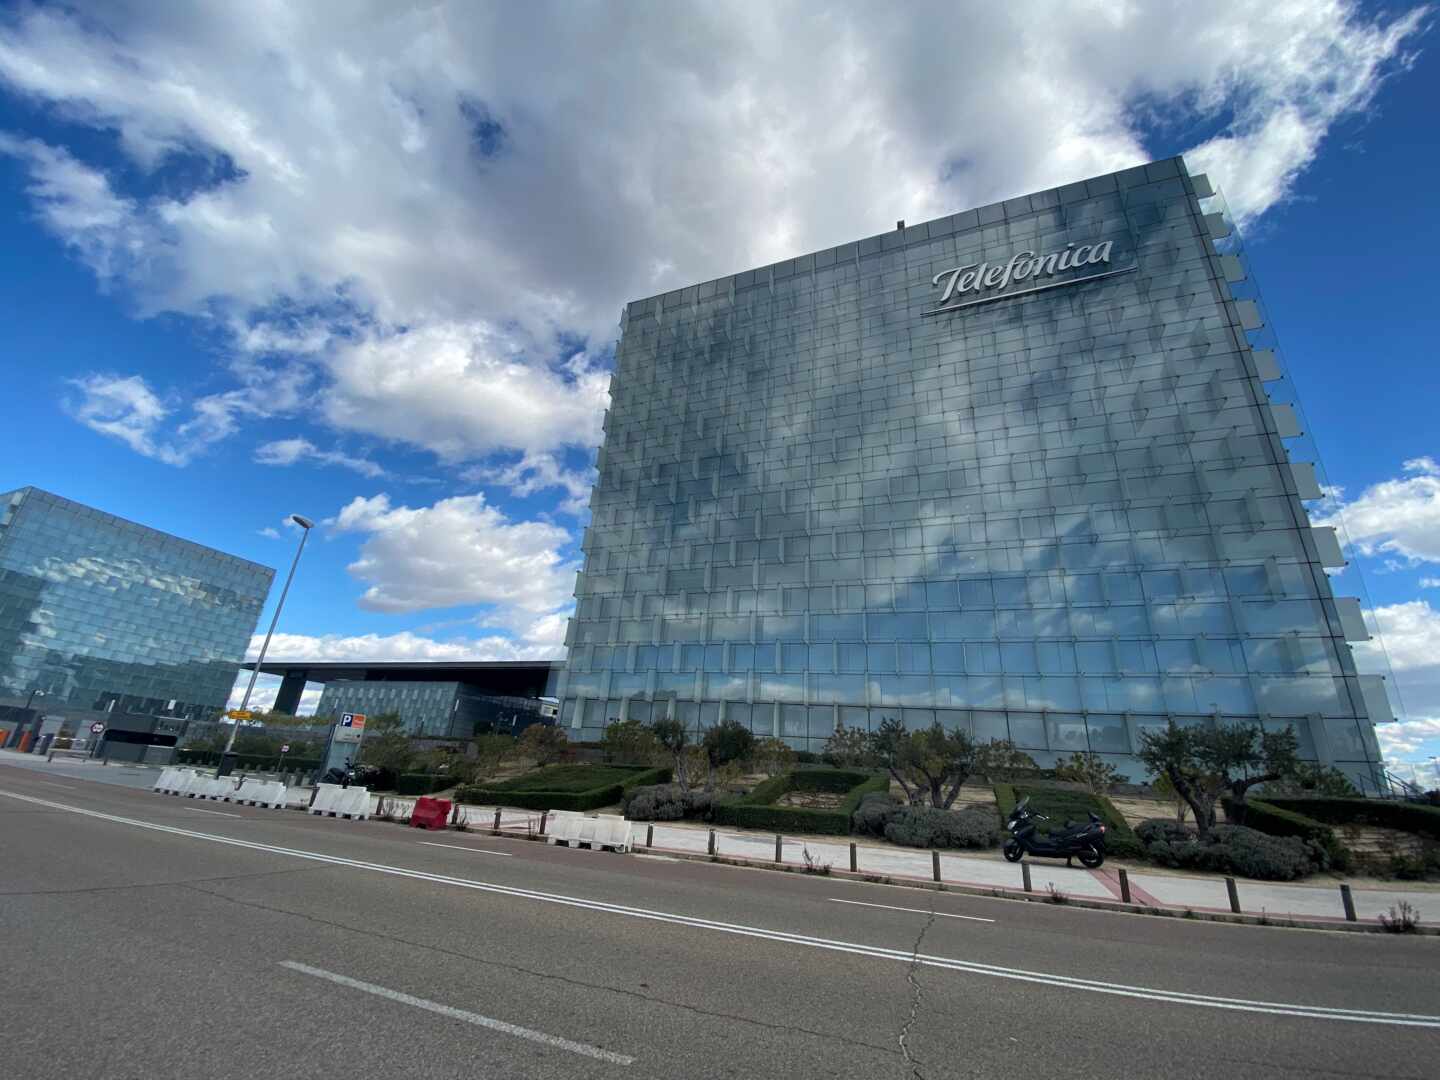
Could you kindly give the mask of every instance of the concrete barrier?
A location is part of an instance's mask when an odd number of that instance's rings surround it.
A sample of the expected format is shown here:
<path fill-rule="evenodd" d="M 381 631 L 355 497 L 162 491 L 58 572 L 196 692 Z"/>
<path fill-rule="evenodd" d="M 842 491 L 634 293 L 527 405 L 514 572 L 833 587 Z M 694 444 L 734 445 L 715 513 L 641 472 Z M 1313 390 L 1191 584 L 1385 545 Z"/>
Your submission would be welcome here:
<path fill-rule="evenodd" d="M 174 795 L 183 793 L 188 790 L 195 777 L 194 769 L 172 766 L 163 769 L 153 788 L 154 792 Z"/>
<path fill-rule="evenodd" d="M 287 801 L 287 791 L 285 785 L 278 781 L 269 781 L 252 778 L 246 778 L 230 796 L 230 801 L 240 804 L 280 809 L 285 808 Z"/>
<path fill-rule="evenodd" d="M 358 820 L 368 819 L 371 812 L 371 800 L 367 788 L 354 786 L 345 788 L 332 784 L 318 784 L 316 788 L 315 798 L 310 807 L 310 814 L 345 817 Z"/>
<path fill-rule="evenodd" d="M 620 816 L 608 815 L 589 817 L 575 811 L 550 811 L 550 823 L 547 828 L 547 839 L 552 843 L 564 842 L 571 846 L 585 844 L 594 850 L 609 848 L 622 852 L 630 850 L 633 845 L 633 825 Z"/>

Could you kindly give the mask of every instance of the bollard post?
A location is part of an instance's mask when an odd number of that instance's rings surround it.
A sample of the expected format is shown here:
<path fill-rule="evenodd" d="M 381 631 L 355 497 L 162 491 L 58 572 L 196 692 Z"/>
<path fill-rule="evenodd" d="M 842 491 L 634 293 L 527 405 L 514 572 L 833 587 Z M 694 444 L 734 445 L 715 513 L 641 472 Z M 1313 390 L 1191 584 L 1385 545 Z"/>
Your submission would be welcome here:
<path fill-rule="evenodd" d="M 1346 920 L 1353 922 L 1357 921 L 1357 917 L 1350 886 L 1343 883 L 1340 886 L 1341 896 Z"/>
<path fill-rule="evenodd" d="M 502 813 L 501 808 L 497 807 L 495 811 L 492 831 L 494 835 L 499 835 L 501 828 L 501 821 Z"/>
<path fill-rule="evenodd" d="M 1119 868 L 1118 872 L 1120 885 L 1122 902 L 1127 904 L 1132 902 L 1130 889 L 1127 871 L 1123 868 Z"/>
<path fill-rule="evenodd" d="M 932 865 L 933 877 L 936 882 L 940 882 L 941 878 L 940 855 L 938 850 L 932 850 Z"/>
<path fill-rule="evenodd" d="M 653 824 L 647 825 L 646 843 L 646 847 L 649 848 L 653 847 L 653 842 L 654 828 Z"/>
<path fill-rule="evenodd" d="M 716 853 L 716 840 L 715 831 L 711 828 L 708 835 L 708 854 L 713 857 Z"/>
<path fill-rule="evenodd" d="M 1232 913 L 1241 914 L 1241 909 L 1236 882 L 1233 877 L 1226 877 L 1225 879 L 1230 906 Z"/>
<path fill-rule="evenodd" d="M 857 847 L 856 843 L 851 842 L 849 846 L 850 864 L 850 871 L 853 873 L 858 871 Z"/>
<path fill-rule="evenodd" d="M 542 811 L 542 815 L 540 819 L 538 834 L 543 837 L 545 833 L 548 815 L 548 810 L 546 811 Z"/>
<path fill-rule="evenodd" d="M 782 837 L 778 833 L 775 838 L 775 851 L 774 860 L 777 864 L 783 862 L 782 855 Z"/>
<path fill-rule="evenodd" d="M 460 819 L 460 805 L 457 799 L 457 801 L 452 802 L 451 823 L 452 826 L 458 826 Z"/>
<path fill-rule="evenodd" d="M 1030 867 L 1028 863 L 1022 861 L 1020 865 L 1022 871 L 1024 891 L 1028 893 L 1033 891 Z"/>

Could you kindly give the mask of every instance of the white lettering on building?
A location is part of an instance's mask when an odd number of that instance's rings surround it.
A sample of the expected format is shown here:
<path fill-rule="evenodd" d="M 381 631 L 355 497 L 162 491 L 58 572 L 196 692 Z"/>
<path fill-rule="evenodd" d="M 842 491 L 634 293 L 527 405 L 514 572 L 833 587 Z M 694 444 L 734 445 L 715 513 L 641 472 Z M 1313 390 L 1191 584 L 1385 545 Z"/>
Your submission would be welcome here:
<path fill-rule="evenodd" d="M 942 271 L 934 276 L 931 283 L 938 288 L 944 283 L 944 291 L 939 302 L 943 305 L 968 293 L 978 293 L 987 289 L 1002 289 L 1011 284 L 1042 277 L 1084 266 L 1109 263 L 1113 242 L 1108 240 L 1096 245 L 1070 243 L 1063 252 L 1054 252 L 1041 256 L 1029 251 L 1015 253 L 1007 264 L 992 264 L 985 262 L 965 265 Z"/>

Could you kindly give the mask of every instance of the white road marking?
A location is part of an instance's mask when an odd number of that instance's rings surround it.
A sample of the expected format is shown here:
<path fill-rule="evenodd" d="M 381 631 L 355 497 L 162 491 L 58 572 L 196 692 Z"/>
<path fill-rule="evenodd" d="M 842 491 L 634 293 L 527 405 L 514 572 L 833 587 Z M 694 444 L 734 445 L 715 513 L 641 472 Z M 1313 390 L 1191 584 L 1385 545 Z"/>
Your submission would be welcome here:
<path fill-rule="evenodd" d="M 995 923 L 994 919 L 920 909 L 834 898 L 830 898 L 832 902 L 898 911 L 929 915 L 933 915 L 987 923 Z"/>
<path fill-rule="evenodd" d="M 431 846 L 504 857 L 511 857 L 513 853 L 505 852 L 501 852 L 485 849 L 474 848 L 462 845 L 421 841 L 420 844 L 427 846 Z"/>
<path fill-rule="evenodd" d="M 596 1059 L 619 1065 L 629 1065 L 636 1061 L 634 1057 L 609 1051 L 587 1044 L 569 1040 L 407 994 L 293 961 L 280 961 L 281 967 L 327 980 L 340 985 L 510 1035 Z"/>
<path fill-rule="evenodd" d="M 449 876 L 201 832 L 53 802 L 0 789 L 0 796 L 71 812 L 78 815 L 214 843 L 500 895 L 734 935 L 947 970 L 1148 1001 L 1243 1012 L 1440 1029 L 1440 1015 L 1398 1013 L 1232 998 L 1100 981 L 937 956 L 737 924 Z"/>
<path fill-rule="evenodd" d="M 189 810 L 193 812 L 199 812 L 219 816 L 223 816 L 233 818 L 240 818 L 243 816 L 237 814 L 208 810 L 196 807 L 182 805 L 181 808 Z"/>

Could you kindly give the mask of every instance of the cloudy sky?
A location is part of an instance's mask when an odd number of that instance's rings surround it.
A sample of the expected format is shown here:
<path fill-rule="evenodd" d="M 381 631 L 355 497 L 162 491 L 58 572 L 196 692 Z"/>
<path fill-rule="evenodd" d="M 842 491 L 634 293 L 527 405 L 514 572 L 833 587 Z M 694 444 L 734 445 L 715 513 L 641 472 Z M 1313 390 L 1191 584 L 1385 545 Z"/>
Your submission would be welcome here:
<path fill-rule="evenodd" d="M 322 520 L 273 654 L 286 657 L 540 657 L 560 654 L 620 309 L 626 300 L 987 202 L 1181 152 L 1216 181 L 1238 221 L 1324 462 L 1331 497 L 1315 513 L 1347 524 L 1353 562 L 1337 586 L 1361 597 L 1382 629 L 1407 721 L 1385 736 L 1397 759 L 1440 754 L 1440 442 L 1433 420 L 1436 250 L 1433 14 L 1424 8 L 1318 0 L 1193 3 L 527 3 L 266 0 L 169 5 L 109 0 L 102 4 L 7 4 L 0 13 L 0 339 L 9 430 L 0 487 L 32 483 L 283 569 L 295 538 L 282 521 L 292 511 Z"/>

